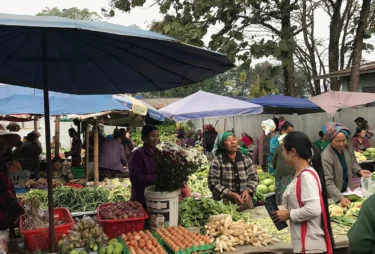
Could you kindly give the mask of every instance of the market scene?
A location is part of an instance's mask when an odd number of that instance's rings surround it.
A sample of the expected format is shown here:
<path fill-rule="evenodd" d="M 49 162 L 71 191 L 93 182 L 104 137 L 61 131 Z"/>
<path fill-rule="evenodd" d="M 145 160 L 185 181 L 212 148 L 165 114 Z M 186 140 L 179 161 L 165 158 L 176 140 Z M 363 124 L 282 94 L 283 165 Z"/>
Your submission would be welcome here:
<path fill-rule="evenodd" d="M 375 114 L 375 59 L 373 34 L 375 30 L 375 2 L 370 0 L 354 1 L 279 1 L 175 0 L 151 1 L 111 0 L 55 1 L 39 0 L 34 3 L 22 0 L 5 6 L 0 18 L 0 253 L 117 254 L 300 253 L 375 254 L 375 217 L 372 210 L 375 205 Z"/>

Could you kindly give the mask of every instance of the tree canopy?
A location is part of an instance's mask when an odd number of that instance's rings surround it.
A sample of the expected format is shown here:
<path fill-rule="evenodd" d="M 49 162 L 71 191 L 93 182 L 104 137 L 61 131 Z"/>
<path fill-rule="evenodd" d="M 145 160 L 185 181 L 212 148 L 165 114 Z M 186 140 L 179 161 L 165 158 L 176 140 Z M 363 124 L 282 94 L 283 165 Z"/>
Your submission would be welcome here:
<path fill-rule="evenodd" d="M 78 20 L 90 20 L 88 21 L 100 20 L 102 19 L 100 15 L 98 13 L 94 12 L 90 12 L 88 8 L 81 9 L 74 7 L 66 9 L 60 9 L 56 7 L 51 8 L 47 7 L 46 7 L 39 13 L 35 15 L 40 16 L 56 16 L 60 17 L 73 19 Z"/>

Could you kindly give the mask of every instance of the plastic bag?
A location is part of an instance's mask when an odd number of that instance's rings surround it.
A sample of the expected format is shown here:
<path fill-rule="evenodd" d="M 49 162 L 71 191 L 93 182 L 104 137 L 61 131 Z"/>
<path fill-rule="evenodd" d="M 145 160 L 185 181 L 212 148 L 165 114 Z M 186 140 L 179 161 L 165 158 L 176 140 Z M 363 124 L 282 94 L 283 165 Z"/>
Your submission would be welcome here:
<path fill-rule="evenodd" d="M 370 197 L 371 195 L 375 194 L 375 182 L 373 181 L 371 176 L 367 177 L 365 176 L 361 178 L 361 184 L 363 192 L 363 196 L 366 198 Z"/>
<path fill-rule="evenodd" d="M 0 254 L 7 254 L 8 250 L 9 233 L 9 230 L 2 230 L 4 231 L 0 231 Z"/>

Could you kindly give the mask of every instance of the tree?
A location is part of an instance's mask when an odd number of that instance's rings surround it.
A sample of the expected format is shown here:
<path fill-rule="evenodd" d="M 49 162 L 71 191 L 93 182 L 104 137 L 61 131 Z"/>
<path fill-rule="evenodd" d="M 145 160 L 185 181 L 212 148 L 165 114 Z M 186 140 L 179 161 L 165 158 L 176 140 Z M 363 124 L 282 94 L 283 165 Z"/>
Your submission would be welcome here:
<path fill-rule="evenodd" d="M 92 21 L 97 20 L 101 20 L 101 16 L 98 13 L 94 12 L 90 12 L 89 9 L 85 8 L 86 9 L 80 9 L 76 7 L 74 7 L 67 9 L 60 9 L 56 7 L 52 8 L 46 7 L 39 13 L 35 15 L 40 16 L 56 16 L 60 17 L 73 19 L 78 20 L 87 20 Z"/>
<path fill-rule="evenodd" d="M 357 31 L 356 32 L 356 36 L 354 42 L 353 58 L 351 71 L 349 87 L 349 91 L 356 92 L 358 91 L 358 87 L 360 72 L 360 66 L 362 54 L 362 48 L 364 37 L 366 36 L 366 32 L 368 33 L 370 32 L 366 31 L 368 24 L 368 19 L 370 12 L 370 10 L 371 0 L 363 0 L 362 8 L 360 14 Z"/>
<path fill-rule="evenodd" d="M 190 1 L 170 0 L 155 0 L 160 7 L 160 11 L 164 14 L 164 19 L 160 22 L 155 22 L 152 27 L 153 30 L 169 35 L 188 43 L 199 46 L 203 46 L 202 38 L 206 35 L 209 27 L 220 24 L 221 28 L 210 37 L 209 48 L 213 50 L 218 50 L 223 52 L 233 61 L 238 60 L 245 67 L 249 67 L 252 59 L 266 56 L 274 58 L 281 61 L 285 88 L 283 92 L 288 95 L 295 95 L 294 61 L 293 56 L 295 50 L 295 46 L 294 36 L 307 27 L 292 26 L 291 19 L 292 13 L 298 9 L 298 0 L 242 0 L 238 1 L 216 0 L 200 0 Z M 143 6 L 145 0 L 112 0 L 112 10 L 106 12 L 114 14 L 114 9 L 118 9 L 124 11 L 128 11 L 137 6 Z M 269 40 L 254 38 L 256 35 L 247 33 L 255 26 L 260 27 L 268 36 Z"/>

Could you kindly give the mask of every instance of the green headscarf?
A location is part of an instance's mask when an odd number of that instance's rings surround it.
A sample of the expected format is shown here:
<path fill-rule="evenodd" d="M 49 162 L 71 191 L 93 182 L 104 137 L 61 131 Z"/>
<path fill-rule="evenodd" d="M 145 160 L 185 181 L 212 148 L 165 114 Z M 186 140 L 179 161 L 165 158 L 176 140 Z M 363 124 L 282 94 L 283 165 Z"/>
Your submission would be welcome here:
<path fill-rule="evenodd" d="M 223 133 L 218 135 L 216 139 L 214 144 L 213 153 L 217 156 L 221 154 L 225 153 L 224 146 L 225 140 L 230 136 L 235 135 L 231 132 L 225 132 Z M 246 149 L 239 146 L 238 147 L 238 148 L 243 154 L 248 155 L 249 151 Z"/>

